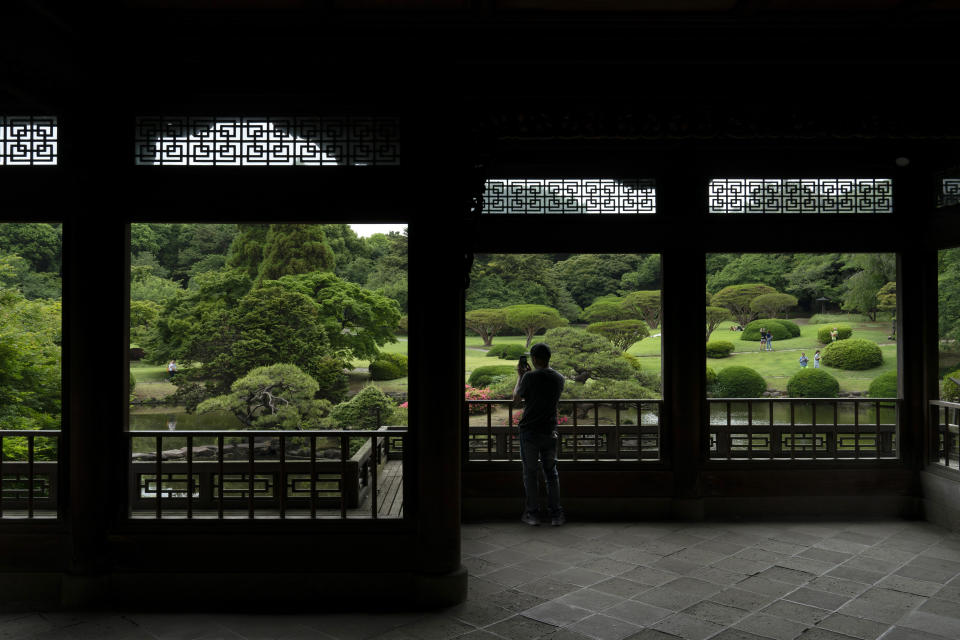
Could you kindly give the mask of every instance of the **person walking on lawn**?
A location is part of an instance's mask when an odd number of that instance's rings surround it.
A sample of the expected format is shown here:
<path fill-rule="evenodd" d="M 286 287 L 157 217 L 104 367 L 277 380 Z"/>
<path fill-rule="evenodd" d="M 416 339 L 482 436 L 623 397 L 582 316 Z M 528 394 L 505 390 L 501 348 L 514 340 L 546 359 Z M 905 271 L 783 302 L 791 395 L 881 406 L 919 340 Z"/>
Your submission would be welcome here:
<path fill-rule="evenodd" d="M 821 357 L 820 350 L 816 350 L 814 358 L 814 368 L 818 368 L 820 367 L 820 363 Z"/>
<path fill-rule="evenodd" d="M 762 351 L 766 350 L 766 338 L 767 334 L 765 328 L 760 328 L 760 350 Z"/>
<path fill-rule="evenodd" d="M 801 352 L 801 356 L 799 360 L 800 365 L 802 368 L 806 368 L 809 360 L 805 354 L 805 352 Z"/>
<path fill-rule="evenodd" d="M 773 351 L 772 345 L 773 343 L 773 337 L 772 333 L 768 331 L 766 334 L 766 339 L 767 351 Z"/>
<path fill-rule="evenodd" d="M 557 462 L 558 422 L 558 402 L 564 386 L 564 376 L 548 366 L 551 355 L 549 345 L 538 343 L 529 348 L 533 369 L 524 366 L 524 362 L 518 363 L 518 381 L 513 392 L 512 401 L 524 400 L 525 406 L 522 417 L 518 423 L 525 503 L 521 519 L 524 523 L 535 526 L 540 524 L 540 513 L 538 478 L 541 465 L 546 482 L 548 506 L 551 525 L 558 526 L 566 522 L 565 514 L 560 504 Z"/>

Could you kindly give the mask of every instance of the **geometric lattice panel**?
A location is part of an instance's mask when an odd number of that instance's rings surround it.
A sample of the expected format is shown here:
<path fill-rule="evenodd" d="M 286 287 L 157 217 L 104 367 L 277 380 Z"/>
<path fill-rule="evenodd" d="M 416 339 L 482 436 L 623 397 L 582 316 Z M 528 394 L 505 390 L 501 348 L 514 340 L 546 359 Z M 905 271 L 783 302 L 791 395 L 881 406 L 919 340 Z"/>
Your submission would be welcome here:
<path fill-rule="evenodd" d="M 939 172 L 935 175 L 936 181 L 936 207 L 940 208 L 943 207 L 955 206 L 960 204 L 960 167 L 954 167 Z"/>
<path fill-rule="evenodd" d="M 161 116 L 157 117 L 139 117 L 136 122 L 135 163 L 139 165 L 190 166 L 395 166 L 400 164 L 399 118 L 393 117 L 272 117 L 184 117 Z"/>
<path fill-rule="evenodd" d="M 655 182 L 651 179 L 488 179 L 485 183 L 482 214 L 656 214 Z"/>
<path fill-rule="evenodd" d="M 709 186 L 709 213 L 740 213 L 799 214 L 891 213 L 893 209 L 892 180 L 884 178 L 828 178 L 760 179 L 733 178 L 711 180 Z"/>
<path fill-rule="evenodd" d="M 0 166 L 57 165 L 57 139 L 58 133 L 57 118 L 52 116 L 0 116 Z"/>

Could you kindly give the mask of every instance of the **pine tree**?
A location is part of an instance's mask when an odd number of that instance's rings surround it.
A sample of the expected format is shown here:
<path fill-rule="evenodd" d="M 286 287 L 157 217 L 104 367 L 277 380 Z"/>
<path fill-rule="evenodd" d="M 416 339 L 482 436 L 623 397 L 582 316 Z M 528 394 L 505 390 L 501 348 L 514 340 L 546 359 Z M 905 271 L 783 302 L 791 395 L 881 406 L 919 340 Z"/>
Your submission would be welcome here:
<path fill-rule="evenodd" d="M 264 255 L 264 245 L 271 225 L 263 224 L 244 224 L 238 226 L 239 232 L 234 238 L 228 250 L 227 266 L 243 269 L 251 279 L 256 278 Z"/>
<path fill-rule="evenodd" d="M 333 270 L 335 262 L 334 255 L 327 242 L 321 226 L 302 224 L 275 224 L 270 226 L 263 249 L 263 259 L 260 264 L 255 287 L 267 280 L 275 280 L 286 275 L 297 275 L 320 271 L 328 272 Z"/>

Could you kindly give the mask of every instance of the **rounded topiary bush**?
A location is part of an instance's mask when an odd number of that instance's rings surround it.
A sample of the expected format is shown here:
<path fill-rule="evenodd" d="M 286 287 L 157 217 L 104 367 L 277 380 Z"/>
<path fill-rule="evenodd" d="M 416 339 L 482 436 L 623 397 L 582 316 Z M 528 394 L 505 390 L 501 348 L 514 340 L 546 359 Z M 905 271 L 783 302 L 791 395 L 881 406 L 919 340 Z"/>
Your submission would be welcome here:
<path fill-rule="evenodd" d="M 867 396 L 875 398 L 896 398 L 898 394 L 898 383 L 897 372 L 894 370 L 882 374 L 873 379 L 868 389 Z"/>
<path fill-rule="evenodd" d="M 730 356 L 730 355 L 734 349 L 734 343 L 727 341 L 714 341 L 706 343 L 706 355 L 710 358 L 724 358 Z"/>
<path fill-rule="evenodd" d="M 847 370 L 860 370 L 869 369 L 881 365 L 883 361 L 882 352 L 876 343 L 862 339 L 853 338 L 829 344 L 822 350 L 821 361 L 822 365 Z"/>
<path fill-rule="evenodd" d="M 508 345 L 504 344 L 493 345 L 490 349 L 488 349 L 485 355 L 487 357 L 502 357 Z"/>
<path fill-rule="evenodd" d="M 751 368 L 740 366 L 733 366 L 721 370 L 717 375 L 717 393 L 719 397 L 740 397 L 744 398 L 755 397 L 760 397 L 766 389 L 766 382 L 760 374 Z"/>
<path fill-rule="evenodd" d="M 717 375 L 714 369 L 708 366 L 706 368 L 706 384 L 708 387 L 716 384 L 717 379 Z"/>
<path fill-rule="evenodd" d="M 954 402 L 960 402 L 960 386 L 951 380 L 951 377 L 960 381 L 960 369 L 953 371 L 945 374 L 942 380 L 942 388 L 940 396 L 942 400 Z"/>
<path fill-rule="evenodd" d="M 838 341 L 849 339 L 852 334 L 852 328 L 846 324 L 837 324 L 833 325 L 826 325 L 819 327 L 817 331 L 818 341 L 822 344 L 828 344 L 833 343 L 830 334 L 835 327 L 838 331 Z"/>
<path fill-rule="evenodd" d="M 832 375 L 820 369 L 802 369 L 792 376 L 787 384 L 787 391 L 789 396 L 795 398 L 837 398 L 839 391 L 839 383 Z"/>
<path fill-rule="evenodd" d="M 371 362 L 369 366 L 370 376 L 372 380 L 390 380 L 404 377 L 408 375 L 408 358 L 405 354 L 380 353 L 375 360 Z"/>
<path fill-rule="evenodd" d="M 478 388 L 488 387 L 500 378 L 513 376 L 515 379 L 517 371 L 515 366 L 507 365 L 493 365 L 478 367 L 472 371 L 468 381 L 471 386 Z"/>
<path fill-rule="evenodd" d="M 524 345 L 516 344 L 505 344 L 501 355 L 498 358 L 510 360 L 518 360 L 523 355 L 527 353 L 527 351 Z"/>
<path fill-rule="evenodd" d="M 745 326 L 740 338 L 741 340 L 750 341 L 760 341 L 760 328 L 766 328 L 768 332 L 773 335 L 774 340 L 785 340 L 794 337 L 789 327 L 784 324 L 779 320 L 766 318 L 752 321 Z"/>
<path fill-rule="evenodd" d="M 786 327 L 789 331 L 792 337 L 799 337 L 801 334 L 801 330 L 799 325 L 792 321 L 784 319 L 775 319 L 778 323 Z"/>

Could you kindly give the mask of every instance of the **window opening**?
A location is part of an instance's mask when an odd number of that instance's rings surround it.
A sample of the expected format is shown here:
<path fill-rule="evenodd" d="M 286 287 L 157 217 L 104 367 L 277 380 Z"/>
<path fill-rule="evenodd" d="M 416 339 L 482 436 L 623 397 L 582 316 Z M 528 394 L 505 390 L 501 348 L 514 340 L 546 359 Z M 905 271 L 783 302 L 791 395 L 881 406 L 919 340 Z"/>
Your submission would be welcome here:
<path fill-rule="evenodd" d="M 893 212 L 892 180 L 885 178 L 757 178 L 725 178 L 711 180 L 708 189 L 709 212 L 720 214 L 835 214 L 858 213 L 889 213 Z"/>
<path fill-rule="evenodd" d="M 586 179 L 510 179 L 499 178 L 485 180 L 483 214 L 495 215 L 502 214 L 656 214 L 656 201 L 655 182 L 651 179 L 614 179 L 608 178 Z"/>
<path fill-rule="evenodd" d="M 0 227 L 0 519 L 34 519 L 58 517 L 58 467 L 61 421 L 61 225 L 42 223 L 2 223 Z"/>
<path fill-rule="evenodd" d="M 394 519 L 403 517 L 403 455 L 407 426 L 407 238 L 405 225 L 290 224 L 182 224 L 146 223 L 131 225 L 130 324 L 129 500 L 131 518 L 208 518 Z"/>
<path fill-rule="evenodd" d="M 938 251 L 938 302 L 939 400 L 932 403 L 931 410 L 932 419 L 931 447 L 929 459 L 932 464 L 956 469 L 960 469 L 960 394 L 960 248 L 951 248 Z"/>
<path fill-rule="evenodd" d="M 50 116 L 0 116 L 0 166 L 56 165 L 58 160 L 58 131 L 57 118 Z"/>
<path fill-rule="evenodd" d="M 559 459 L 575 461 L 655 461 L 660 459 L 661 373 L 660 256 L 656 254 L 477 254 L 474 261 L 466 298 L 465 366 L 468 456 L 471 461 L 519 460 L 518 424 L 524 411 L 522 405 L 512 406 L 510 400 L 517 378 L 518 359 L 535 343 L 543 341 L 553 350 L 550 365 L 566 378 L 558 415 Z"/>
<path fill-rule="evenodd" d="M 711 460 L 873 460 L 897 458 L 898 374 L 896 335 L 896 256 L 892 254 L 708 254 L 706 281 L 706 376 L 709 413 L 709 453 Z"/>
<path fill-rule="evenodd" d="M 137 117 L 135 161 L 136 165 L 195 166 L 396 166 L 400 163 L 399 119 L 390 117 L 184 117 Z"/>

